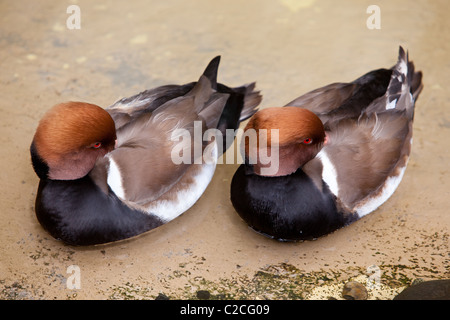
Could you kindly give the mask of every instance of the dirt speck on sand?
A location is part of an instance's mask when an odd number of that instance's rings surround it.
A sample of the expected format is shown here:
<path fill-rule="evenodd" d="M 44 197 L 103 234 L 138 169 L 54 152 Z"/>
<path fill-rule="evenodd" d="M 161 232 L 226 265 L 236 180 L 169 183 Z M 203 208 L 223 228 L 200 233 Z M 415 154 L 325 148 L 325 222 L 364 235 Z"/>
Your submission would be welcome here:
<path fill-rule="evenodd" d="M 449 169 L 450 103 L 448 92 L 450 39 L 447 1 L 400 1 L 381 3 L 381 29 L 369 29 L 366 24 L 370 2 L 353 0 L 336 3 L 330 0 L 318 1 L 251 0 L 245 1 L 136 1 L 119 3 L 111 0 L 96 2 L 76 0 L 81 13 L 80 29 L 68 29 L 67 24 L 69 2 L 41 1 L 0 2 L 0 39 L 0 141 L 2 148 L 0 179 L 0 299 L 342 299 L 342 287 L 349 281 L 358 281 L 367 287 L 368 299 L 390 299 L 416 279 L 428 280 L 449 278 L 450 173 Z M 35 219 L 34 206 L 38 180 L 31 167 L 28 149 L 39 119 L 54 104 L 69 100 L 87 101 L 105 107 L 118 99 L 164 84 L 181 84 L 196 80 L 209 60 L 218 54 L 222 56 L 219 81 L 233 86 L 255 81 L 264 96 L 261 107 L 280 106 L 308 91 L 332 82 L 353 80 L 369 70 L 392 66 L 396 61 L 399 44 L 407 49 L 417 68 L 424 72 L 424 88 L 417 103 L 411 159 L 402 182 L 393 196 L 375 212 L 347 227 L 317 240 L 294 243 L 280 243 L 264 237 L 250 230 L 234 211 L 229 199 L 229 184 L 238 164 L 220 164 L 210 185 L 196 205 L 174 221 L 138 237 L 117 243 L 83 248 L 68 246 L 50 237 Z"/>

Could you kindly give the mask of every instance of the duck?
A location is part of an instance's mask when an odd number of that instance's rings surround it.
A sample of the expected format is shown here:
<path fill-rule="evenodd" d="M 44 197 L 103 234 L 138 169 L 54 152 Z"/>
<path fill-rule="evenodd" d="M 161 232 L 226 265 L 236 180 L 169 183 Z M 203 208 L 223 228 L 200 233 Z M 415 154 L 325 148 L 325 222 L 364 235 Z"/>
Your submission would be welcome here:
<path fill-rule="evenodd" d="M 169 84 L 144 91 L 133 96 L 121 99 L 106 108 L 90 103 L 78 101 L 62 102 L 49 109 L 40 120 L 30 146 L 31 164 L 39 179 L 35 203 L 35 211 L 38 222 L 52 237 L 69 245 L 78 246 L 97 245 L 132 238 L 172 221 L 193 206 L 204 193 L 214 174 L 218 158 L 231 143 L 223 139 L 228 129 L 235 129 L 258 110 L 262 97 L 255 89 L 255 82 L 236 87 L 229 87 L 216 81 L 221 56 L 211 60 L 198 80 L 182 85 Z M 197 130 L 202 134 L 212 130 L 213 134 L 207 140 L 194 138 Z M 177 154 L 183 154 L 182 162 Z"/>
<path fill-rule="evenodd" d="M 416 72 L 407 52 L 400 45 L 396 64 L 388 69 L 382 68 L 371 71 L 351 82 L 336 82 L 309 92 L 280 107 L 266 107 L 259 110 L 248 120 L 241 143 L 244 160 L 235 172 L 230 185 L 230 200 L 236 212 L 249 227 L 263 235 L 281 241 L 295 241 L 314 240 L 347 226 L 374 211 L 392 195 L 402 180 L 411 151 L 415 103 L 423 87 L 421 71 Z"/>

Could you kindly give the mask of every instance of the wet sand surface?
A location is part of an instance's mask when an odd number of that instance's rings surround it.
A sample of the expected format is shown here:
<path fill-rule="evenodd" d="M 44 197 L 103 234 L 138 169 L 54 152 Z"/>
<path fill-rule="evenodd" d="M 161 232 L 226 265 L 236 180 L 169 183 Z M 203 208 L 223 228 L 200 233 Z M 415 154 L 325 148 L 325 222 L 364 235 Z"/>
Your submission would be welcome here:
<path fill-rule="evenodd" d="M 450 78 L 450 29 L 448 1 L 376 1 L 381 10 L 381 29 L 368 29 L 366 8 L 374 1 L 289 0 L 197 1 L 138 1 L 117 2 L 113 1 L 6 1 L 0 3 L 0 141 L 2 149 L 0 167 L 0 299 L 153 299 L 163 295 L 172 299 L 196 299 L 200 290 L 208 291 L 214 299 L 315 299 L 340 298 L 344 282 L 356 279 L 369 288 L 369 299 L 390 299 L 416 279 L 428 280 L 449 278 L 450 172 L 450 119 L 448 85 Z M 376 211 L 347 227 L 314 241 L 283 243 L 266 238 L 250 230 L 234 211 L 229 199 L 229 185 L 238 164 L 220 164 L 212 181 L 202 198 L 188 211 L 174 221 L 136 238 L 108 245 L 85 247 L 67 246 L 48 235 L 35 219 L 34 206 L 38 180 L 32 169 L 28 149 L 39 120 L 46 110 L 56 103 L 69 100 L 87 101 L 106 107 L 118 99 L 164 84 L 183 84 L 197 79 L 210 59 L 222 55 L 218 81 L 234 86 L 254 81 L 264 97 L 261 107 L 280 106 L 308 91 L 332 82 L 351 81 L 372 69 L 392 66 L 396 61 L 399 44 L 407 49 L 417 68 L 424 72 L 424 87 L 416 107 L 413 150 L 403 181 L 393 196 Z M 68 5 L 77 4 L 81 11 L 81 29 L 69 30 L 66 25 Z M 73 272 L 72 265 L 78 266 L 81 288 L 70 287 Z M 370 289 L 369 283 L 376 283 L 376 289 Z"/>

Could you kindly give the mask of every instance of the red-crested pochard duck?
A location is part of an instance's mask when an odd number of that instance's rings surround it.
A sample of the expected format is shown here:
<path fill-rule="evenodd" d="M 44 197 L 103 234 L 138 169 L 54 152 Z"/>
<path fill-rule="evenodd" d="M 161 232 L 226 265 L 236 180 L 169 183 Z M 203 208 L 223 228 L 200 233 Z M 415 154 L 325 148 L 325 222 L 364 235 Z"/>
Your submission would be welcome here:
<path fill-rule="evenodd" d="M 392 195 L 401 181 L 410 155 L 415 102 L 422 88 L 422 73 L 414 71 L 414 64 L 408 61 L 408 54 L 400 46 L 398 62 L 393 68 L 374 70 L 350 83 L 334 83 L 307 93 L 282 107 L 261 109 L 250 119 L 244 131 L 272 133 L 265 138 L 262 134 L 252 141 L 249 134 L 245 140 L 245 163 L 238 168 L 231 182 L 231 200 L 234 207 L 243 220 L 253 229 L 265 235 L 280 240 L 304 240 L 317 238 L 349 224 L 376 209 Z"/>
<path fill-rule="evenodd" d="M 47 112 L 39 123 L 30 148 L 33 167 L 40 180 L 35 206 L 38 221 L 53 237 L 72 245 L 89 245 L 105 243 L 129 238 L 153 229 L 175 218 L 187 210 L 199 199 L 213 177 L 218 157 L 223 148 L 219 148 L 220 139 L 211 138 L 207 141 L 194 141 L 195 131 L 201 128 L 200 135 L 211 128 L 225 135 L 226 129 L 236 129 L 241 122 L 254 114 L 261 100 L 260 92 L 254 91 L 254 83 L 235 88 L 231 88 L 216 82 L 220 56 L 211 61 L 198 81 L 182 85 L 168 85 L 145 91 L 132 97 L 122 99 L 105 109 L 95 105 L 82 102 L 70 102 L 58 104 Z M 173 149 L 183 140 L 182 148 L 193 161 L 173 162 Z M 181 139 L 174 139 L 174 132 L 193 134 Z M 191 146 L 200 147 L 200 155 L 192 155 Z M 209 161 L 202 159 L 204 150 L 209 150 Z"/>

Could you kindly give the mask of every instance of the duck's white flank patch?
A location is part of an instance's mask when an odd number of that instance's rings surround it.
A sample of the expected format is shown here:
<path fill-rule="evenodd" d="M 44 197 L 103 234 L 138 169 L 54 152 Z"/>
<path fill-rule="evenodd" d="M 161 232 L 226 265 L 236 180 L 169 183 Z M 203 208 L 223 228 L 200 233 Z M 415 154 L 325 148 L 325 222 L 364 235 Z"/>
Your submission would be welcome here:
<path fill-rule="evenodd" d="M 379 195 L 366 201 L 362 204 L 356 207 L 355 210 L 360 217 L 366 215 L 375 210 L 391 197 L 399 185 L 403 177 L 404 173 L 406 169 L 406 164 L 400 171 L 400 173 L 396 176 L 392 176 L 387 179 Z"/>
<path fill-rule="evenodd" d="M 157 216 L 165 222 L 170 221 L 177 217 L 194 205 L 204 192 L 209 184 L 214 174 L 217 162 L 217 146 L 214 142 L 214 148 L 212 148 L 211 157 L 215 161 L 210 161 L 213 163 L 202 163 L 200 172 L 191 180 L 195 181 L 189 186 L 176 194 L 173 200 L 169 201 L 165 200 L 157 200 L 153 202 L 151 206 L 147 207 L 146 211 Z"/>
<path fill-rule="evenodd" d="M 112 157 L 108 157 L 109 161 L 109 166 L 107 179 L 107 183 L 110 187 L 113 192 L 121 199 L 125 199 L 125 192 L 124 192 L 122 176 L 119 168 L 117 164 L 113 159 Z"/>
<path fill-rule="evenodd" d="M 323 168 L 322 173 L 322 178 L 329 187 L 331 192 L 337 197 L 338 195 L 339 189 L 337 179 L 337 174 L 335 166 L 333 164 L 327 154 L 324 148 L 317 155 L 317 157 L 321 160 Z"/>

